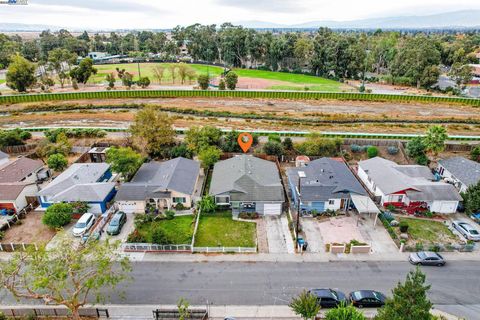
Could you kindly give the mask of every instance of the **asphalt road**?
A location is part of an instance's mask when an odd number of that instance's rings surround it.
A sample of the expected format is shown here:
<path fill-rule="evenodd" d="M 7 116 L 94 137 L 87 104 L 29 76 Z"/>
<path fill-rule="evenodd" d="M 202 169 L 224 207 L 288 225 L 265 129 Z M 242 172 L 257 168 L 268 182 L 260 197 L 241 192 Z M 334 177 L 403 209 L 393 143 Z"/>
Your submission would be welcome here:
<path fill-rule="evenodd" d="M 193 305 L 202 305 L 208 302 L 217 305 L 287 305 L 290 299 L 305 288 L 319 288 L 324 287 L 337 288 L 347 293 L 359 289 L 375 289 L 388 294 L 398 281 L 404 281 L 406 274 L 414 268 L 407 262 L 339 262 L 320 263 L 264 262 L 248 263 L 220 262 L 187 263 L 175 262 L 133 262 L 132 281 L 110 293 L 107 303 L 120 304 L 175 304 L 180 297 L 184 297 Z M 466 305 L 480 305 L 480 261 L 454 261 L 443 267 L 421 267 L 427 273 L 427 282 L 432 285 L 429 297 L 435 305 L 453 305 L 461 309 Z M 0 300 L 4 304 L 17 304 L 15 300 L 1 292 Z"/>

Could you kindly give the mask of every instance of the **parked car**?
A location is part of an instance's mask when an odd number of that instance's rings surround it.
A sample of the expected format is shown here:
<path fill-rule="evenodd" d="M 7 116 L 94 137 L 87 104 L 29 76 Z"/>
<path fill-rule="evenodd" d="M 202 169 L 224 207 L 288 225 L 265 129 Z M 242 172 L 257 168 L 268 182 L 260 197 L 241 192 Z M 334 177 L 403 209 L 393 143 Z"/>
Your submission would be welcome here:
<path fill-rule="evenodd" d="M 112 218 L 106 232 L 107 232 L 108 235 L 118 235 L 120 232 L 123 226 L 126 222 L 127 218 L 126 214 L 122 211 L 115 213 L 115 214 Z"/>
<path fill-rule="evenodd" d="M 348 303 L 348 299 L 344 293 L 337 290 L 329 289 L 313 289 L 309 291 L 310 293 L 316 296 L 322 308 L 333 308 L 338 306 L 339 304 L 344 303 Z"/>
<path fill-rule="evenodd" d="M 411 253 L 409 257 L 410 264 L 411 263 L 415 265 L 423 265 L 440 266 L 444 266 L 446 262 L 443 257 L 439 254 L 435 252 L 428 252 L 420 251 L 422 252 Z"/>
<path fill-rule="evenodd" d="M 93 226 L 95 222 L 95 216 L 91 213 L 84 213 L 80 218 L 75 225 L 72 231 L 73 235 L 77 237 L 79 237 L 86 233 Z"/>
<path fill-rule="evenodd" d="M 469 223 L 461 221 L 453 221 L 452 223 L 453 227 L 463 235 L 467 240 L 480 241 L 480 233 L 474 228 Z"/>
<path fill-rule="evenodd" d="M 350 293 L 348 297 L 351 302 L 354 306 L 359 308 L 368 307 L 374 307 L 376 308 L 381 307 L 385 304 L 386 296 L 381 293 L 377 291 L 369 290 L 359 290 Z"/>

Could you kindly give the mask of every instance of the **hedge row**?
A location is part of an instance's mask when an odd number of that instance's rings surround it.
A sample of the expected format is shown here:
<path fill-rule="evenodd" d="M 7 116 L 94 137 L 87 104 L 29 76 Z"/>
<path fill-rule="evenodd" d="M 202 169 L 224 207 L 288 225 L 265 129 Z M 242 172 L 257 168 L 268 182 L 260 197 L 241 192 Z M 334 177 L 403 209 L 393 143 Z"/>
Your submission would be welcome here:
<path fill-rule="evenodd" d="M 350 138 L 355 139 L 366 139 L 389 140 L 410 140 L 418 135 L 406 135 L 398 134 L 392 135 L 377 133 L 379 134 L 359 133 L 345 133 L 325 132 L 321 132 L 322 137 L 331 138 L 339 138 L 346 139 Z M 280 131 L 279 131 L 255 130 L 250 132 L 262 135 L 277 134 L 286 137 L 304 137 L 310 135 L 311 132 Z M 480 140 L 480 136 L 449 136 L 448 141 L 476 141 Z M 43 127 L 33 127 L 29 128 L 22 128 L 22 130 L 33 132 L 40 132 L 54 129 L 55 128 Z M 100 129 L 107 132 L 122 132 L 127 130 L 126 128 L 104 127 L 99 128 Z M 180 128 L 176 128 L 176 132 L 179 134 L 183 134 L 189 129 Z M 72 127 L 65 127 L 71 129 L 76 129 Z M 247 130 L 236 130 L 242 132 Z"/>
<path fill-rule="evenodd" d="M 475 99 L 455 97 L 446 97 L 415 95 L 400 95 L 357 93 L 323 92 L 273 91 L 223 91 L 183 90 L 129 90 L 127 91 L 105 91 L 83 92 L 56 93 L 34 94 L 8 95 L 0 96 L 0 104 L 63 100 L 96 99 L 131 98 L 150 98 L 195 97 L 223 97 L 246 98 L 296 99 L 310 100 L 315 99 L 352 100 L 373 101 L 385 101 L 406 102 L 413 101 L 435 103 L 454 103 L 475 106 L 480 106 L 480 99 Z"/>

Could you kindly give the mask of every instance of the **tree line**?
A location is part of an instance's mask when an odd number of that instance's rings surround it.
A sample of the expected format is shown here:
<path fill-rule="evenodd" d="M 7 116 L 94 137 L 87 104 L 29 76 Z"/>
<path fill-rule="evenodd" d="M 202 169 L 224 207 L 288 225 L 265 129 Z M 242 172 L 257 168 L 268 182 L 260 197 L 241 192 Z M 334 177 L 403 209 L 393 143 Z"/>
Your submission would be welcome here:
<path fill-rule="evenodd" d="M 153 55 L 163 60 L 178 59 L 181 47 L 186 46 L 192 59 L 209 63 L 221 63 L 231 67 L 255 68 L 268 70 L 306 73 L 338 80 L 351 79 L 364 79 L 366 75 L 375 74 L 369 79 L 375 81 L 379 78 L 392 84 L 402 84 L 428 88 L 436 83 L 442 67 L 446 67 L 454 81 L 461 86 L 465 84 L 471 79 L 469 63 L 478 63 L 475 53 L 480 50 L 480 34 L 476 32 L 468 32 L 456 34 L 446 33 L 404 33 L 396 31 L 355 32 L 351 31 L 336 32 L 327 28 L 321 28 L 314 32 L 291 32 L 275 33 L 268 31 L 259 31 L 226 23 L 219 26 L 194 24 L 186 27 L 176 27 L 171 32 L 171 38 L 164 32 L 141 31 L 124 34 L 115 33 L 90 35 L 86 32 L 78 36 L 74 36 L 65 29 L 57 32 L 43 31 L 37 39 L 24 40 L 18 36 L 7 36 L 0 33 L 0 66 L 7 67 L 10 63 L 13 55 L 19 53 L 31 62 L 45 62 L 59 59 L 52 56 L 51 52 L 56 49 L 64 49 L 72 55 L 84 56 L 90 51 L 103 51 L 112 54 L 124 54 L 135 57 L 145 57 Z M 73 61 L 73 57 L 69 56 L 61 61 Z"/>

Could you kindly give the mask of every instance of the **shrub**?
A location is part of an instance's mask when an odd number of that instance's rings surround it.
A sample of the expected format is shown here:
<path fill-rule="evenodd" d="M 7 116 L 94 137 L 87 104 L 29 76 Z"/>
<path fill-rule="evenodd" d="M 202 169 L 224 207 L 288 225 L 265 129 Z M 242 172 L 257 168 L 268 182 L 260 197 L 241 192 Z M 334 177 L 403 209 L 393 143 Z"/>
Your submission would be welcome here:
<path fill-rule="evenodd" d="M 357 310 L 353 305 L 340 304 L 337 308 L 329 310 L 326 314 L 325 317 L 326 320 L 366 320 L 366 319 L 362 312 Z"/>
<path fill-rule="evenodd" d="M 387 148 L 387 152 L 391 155 L 395 155 L 398 154 L 399 150 L 399 148 L 394 146 L 390 146 Z"/>
<path fill-rule="evenodd" d="M 416 242 L 415 249 L 417 251 L 423 251 L 424 247 L 423 243 L 419 242 L 417 244 Z"/>
<path fill-rule="evenodd" d="M 185 205 L 184 207 L 183 203 L 178 203 L 175 205 L 175 209 L 177 210 L 181 210 L 179 211 L 184 210 L 185 210 Z"/>
<path fill-rule="evenodd" d="M 226 89 L 226 85 L 224 79 L 221 79 L 219 82 L 218 89 L 223 91 L 224 90 Z"/>
<path fill-rule="evenodd" d="M 134 220 L 134 224 L 136 228 L 138 228 L 144 225 L 153 221 L 154 217 L 153 215 L 149 214 L 139 214 L 135 216 Z"/>
<path fill-rule="evenodd" d="M 351 152 L 356 153 L 364 152 L 363 151 L 363 147 L 356 144 L 353 144 L 350 146 Z"/>
<path fill-rule="evenodd" d="M 48 207 L 42 218 L 42 223 L 52 228 L 60 228 L 66 225 L 71 222 L 73 210 L 73 206 L 68 203 L 56 203 Z"/>
<path fill-rule="evenodd" d="M 200 75 L 199 75 L 197 79 L 198 84 L 202 90 L 206 90 L 208 89 L 210 80 L 208 75 L 204 74 Z"/>
<path fill-rule="evenodd" d="M 441 248 L 440 245 L 436 244 L 432 244 L 429 248 L 429 251 L 438 252 L 442 249 Z"/>
<path fill-rule="evenodd" d="M 175 215 L 175 211 L 171 210 L 167 210 L 165 211 L 165 215 L 167 219 L 167 220 L 171 220 L 174 219 Z"/>
<path fill-rule="evenodd" d="M 240 213 L 239 214 L 239 218 L 242 219 L 252 220 L 257 219 L 259 218 L 259 214 L 256 212 L 242 212 Z"/>
<path fill-rule="evenodd" d="M 171 242 L 166 234 L 162 228 L 158 227 L 156 227 L 152 232 L 152 243 L 162 245 L 170 244 Z"/>
<path fill-rule="evenodd" d="M 395 212 L 396 208 L 394 205 L 390 204 L 387 206 L 387 210 L 391 212 Z"/>
<path fill-rule="evenodd" d="M 370 146 L 369 148 L 368 146 L 367 152 L 368 158 L 373 158 L 377 156 L 378 156 L 378 149 L 375 147 L 374 146 Z"/>
<path fill-rule="evenodd" d="M 138 232 L 138 230 L 134 230 L 131 234 L 129 234 L 127 238 L 127 242 L 132 243 L 143 243 L 147 242 L 147 241 L 143 235 Z"/>
<path fill-rule="evenodd" d="M 141 87 L 142 88 L 147 88 L 149 86 L 151 82 L 149 78 L 147 77 L 142 77 L 137 81 L 137 85 Z"/>
<path fill-rule="evenodd" d="M 400 230 L 402 233 L 406 233 L 408 230 L 409 226 L 407 221 L 403 220 L 401 220 L 399 226 Z"/>

